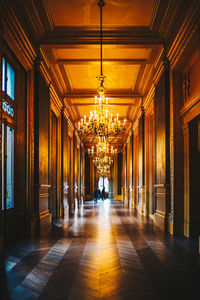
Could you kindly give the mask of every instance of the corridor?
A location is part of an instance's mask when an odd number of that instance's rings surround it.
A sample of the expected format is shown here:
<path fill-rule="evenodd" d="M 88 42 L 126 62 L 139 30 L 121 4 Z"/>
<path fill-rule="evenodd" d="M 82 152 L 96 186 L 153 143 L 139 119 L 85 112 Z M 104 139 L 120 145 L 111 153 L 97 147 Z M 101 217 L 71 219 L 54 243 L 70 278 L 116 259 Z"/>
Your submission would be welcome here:
<path fill-rule="evenodd" d="M 5 254 L 5 281 L 1 279 L 1 297 L 3 290 L 4 295 L 3 299 L 24 300 L 39 299 L 43 300 L 72 299 L 86 300 L 93 299 L 133 299 L 137 300 L 152 299 L 198 299 L 198 287 L 200 271 L 198 254 L 194 245 L 185 244 L 182 240 L 176 239 L 157 231 L 153 222 L 139 215 L 127 208 L 120 202 L 113 202 L 107 199 L 103 202 L 99 201 L 96 206 L 92 202 L 88 202 L 74 212 L 69 220 L 65 219 L 54 224 L 51 237 L 39 240 L 26 240 L 6 249 Z"/>

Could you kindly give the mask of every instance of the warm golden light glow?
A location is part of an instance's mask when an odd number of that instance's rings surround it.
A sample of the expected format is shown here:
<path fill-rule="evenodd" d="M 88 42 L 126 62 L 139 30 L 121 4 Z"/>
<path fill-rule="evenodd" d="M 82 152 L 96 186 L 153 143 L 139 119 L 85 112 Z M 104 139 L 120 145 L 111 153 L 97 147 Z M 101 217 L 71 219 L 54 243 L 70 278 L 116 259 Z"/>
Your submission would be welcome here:
<path fill-rule="evenodd" d="M 81 120 L 78 124 L 78 130 L 80 134 L 86 138 L 88 142 L 92 142 L 93 142 L 96 136 L 103 137 L 108 140 L 108 138 L 115 137 L 123 130 L 125 130 L 126 120 L 125 118 L 122 125 L 119 119 L 119 113 L 116 114 L 116 118 L 113 119 L 113 115 L 109 113 L 108 106 L 108 98 L 105 97 L 105 92 L 106 90 L 104 86 L 104 81 L 106 77 L 103 74 L 103 40 L 102 17 L 102 10 L 105 5 L 104 0 L 99 0 L 98 5 L 100 8 L 100 74 L 97 78 L 99 79 L 99 86 L 97 91 L 100 96 L 95 96 L 95 107 L 94 111 L 91 111 L 88 120 L 85 114 Z M 89 141 L 88 140 L 91 136 L 91 140 Z"/>
<path fill-rule="evenodd" d="M 121 131 L 125 130 L 126 124 L 126 119 L 124 119 L 123 123 L 120 122 L 119 117 L 119 113 L 117 113 L 115 118 L 113 118 L 113 114 L 109 113 L 108 104 L 108 98 L 105 97 L 105 89 L 103 85 L 104 80 L 104 76 L 100 76 L 100 84 L 98 92 L 99 93 L 99 97 L 95 96 L 95 107 L 93 111 L 90 111 L 90 115 L 88 119 L 85 114 L 81 120 L 82 121 L 78 123 L 78 130 L 80 134 L 86 138 L 90 138 L 90 136 L 92 136 L 90 142 L 93 142 L 95 137 L 98 136 L 102 138 L 108 139 L 112 139 L 116 137 Z"/>

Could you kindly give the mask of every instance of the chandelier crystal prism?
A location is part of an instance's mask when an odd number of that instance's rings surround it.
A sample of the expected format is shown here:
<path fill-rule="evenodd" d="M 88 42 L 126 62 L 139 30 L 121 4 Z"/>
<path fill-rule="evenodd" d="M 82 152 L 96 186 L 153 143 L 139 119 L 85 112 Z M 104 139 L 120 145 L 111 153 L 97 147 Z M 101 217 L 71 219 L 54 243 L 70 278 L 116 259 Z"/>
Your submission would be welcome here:
<path fill-rule="evenodd" d="M 115 119 L 112 113 L 109 112 L 108 98 L 105 97 L 106 90 L 104 86 L 104 81 L 106 77 L 103 74 L 103 57 L 102 53 L 103 41 L 102 18 L 102 10 L 105 4 L 104 0 L 99 0 L 98 5 L 100 8 L 100 76 L 97 77 L 100 83 L 97 91 L 99 95 L 95 97 L 95 106 L 94 110 L 90 112 L 90 115 L 87 119 L 86 114 L 81 120 L 78 124 L 78 130 L 79 134 L 85 138 L 87 142 L 93 142 L 96 136 L 103 137 L 108 141 L 112 142 L 118 134 L 122 131 L 126 129 L 126 119 L 122 122 L 120 122 L 119 117 L 119 113 L 117 113 Z"/>

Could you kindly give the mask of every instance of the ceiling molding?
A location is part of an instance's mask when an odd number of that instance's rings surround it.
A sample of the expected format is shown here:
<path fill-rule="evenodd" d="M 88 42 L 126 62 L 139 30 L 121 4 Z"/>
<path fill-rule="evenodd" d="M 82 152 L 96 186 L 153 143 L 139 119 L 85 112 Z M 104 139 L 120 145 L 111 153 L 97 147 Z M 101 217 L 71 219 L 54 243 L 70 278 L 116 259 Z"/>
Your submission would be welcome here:
<path fill-rule="evenodd" d="M 87 65 L 96 65 L 100 64 L 100 60 L 98 59 L 57 59 L 56 63 L 60 65 Z M 147 59 L 103 59 L 103 64 L 122 65 L 120 64 L 127 65 L 134 65 L 143 64 L 148 62 Z"/>
<path fill-rule="evenodd" d="M 63 65 L 59 65 L 59 67 L 60 71 L 65 83 L 66 89 L 66 91 L 70 92 L 72 91 L 72 87 L 71 83 L 69 79 L 69 76 L 67 74 L 65 69 Z"/>
<path fill-rule="evenodd" d="M 29 70 L 33 67 L 34 61 L 36 57 L 36 52 L 28 37 L 28 36 L 24 29 L 21 25 L 17 16 L 16 13 L 11 5 L 4 1 L 0 1 L 0 16 L 2 20 L 3 32 L 3 37 L 4 39 L 15 54 L 25 69 L 25 70 Z M 6 11 L 6 14 L 2 13 Z"/>
<path fill-rule="evenodd" d="M 128 108 L 127 109 L 126 119 L 130 119 L 130 115 L 133 105 L 129 104 L 127 104 Z"/>
<path fill-rule="evenodd" d="M 129 103 L 125 103 L 121 102 L 123 103 L 108 103 L 108 106 L 125 106 L 123 105 L 132 106 L 137 106 L 138 103 L 132 102 L 134 103 L 127 102 Z M 95 103 L 83 102 L 82 103 L 78 102 L 76 102 L 78 103 L 74 102 L 69 105 L 74 106 L 92 106 L 96 105 Z"/>
<path fill-rule="evenodd" d="M 109 44 L 124 45 L 138 45 L 142 47 L 152 47 L 155 45 L 160 45 L 164 44 L 164 40 L 160 36 L 158 32 L 151 31 L 148 27 L 108 27 L 110 28 L 105 27 L 103 30 L 103 44 L 105 45 Z M 57 48 L 67 45 L 86 45 L 90 44 L 95 45 L 99 45 L 99 30 L 96 29 L 96 27 L 88 27 L 70 26 L 68 27 L 57 27 L 52 31 L 46 34 L 44 38 L 41 40 L 40 44 L 44 46 L 59 47 Z"/>
<path fill-rule="evenodd" d="M 142 98 L 142 95 L 139 93 L 131 92 L 124 90 L 124 91 L 122 90 L 118 91 L 106 92 L 106 97 L 111 98 Z M 87 91 L 76 92 L 72 91 L 74 92 L 64 94 L 64 98 L 94 98 L 97 94 L 97 92 L 96 91 L 92 92 L 90 92 L 86 90 Z"/>
<path fill-rule="evenodd" d="M 188 13 L 184 21 L 181 25 L 176 37 L 171 44 L 171 46 L 169 50 L 168 51 L 167 56 L 170 61 L 171 68 L 173 69 L 177 62 L 180 58 L 184 52 L 192 37 L 195 31 L 198 30 L 199 24 L 200 6 L 200 2 L 198 1 L 194 1 L 194 3 L 192 7 L 188 11 Z"/>
<path fill-rule="evenodd" d="M 141 80 L 144 74 L 146 66 L 146 64 L 142 63 L 144 64 L 141 64 L 138 74 L 134 87 L 134 90 L 138 91 L 139 89 L 140 83 L 141 85 L 142 80 Z"/>
<path fill-rule="evenodd" d="M 129 119 L 124 117 L 118 117 L 119 122 L 120 121 L 124 121 L 125 118 L 126 120 L 126 125 L 130 125 L 128 124 L 132 123 L 132 120 Z M 75 121 L 77 122 L 82 121 L 80 120 L 84 118 L 83 117 L 81 118 L 81 117 Z M 115 119 L 115 118 L 114 117 L 114 119 Z"/>

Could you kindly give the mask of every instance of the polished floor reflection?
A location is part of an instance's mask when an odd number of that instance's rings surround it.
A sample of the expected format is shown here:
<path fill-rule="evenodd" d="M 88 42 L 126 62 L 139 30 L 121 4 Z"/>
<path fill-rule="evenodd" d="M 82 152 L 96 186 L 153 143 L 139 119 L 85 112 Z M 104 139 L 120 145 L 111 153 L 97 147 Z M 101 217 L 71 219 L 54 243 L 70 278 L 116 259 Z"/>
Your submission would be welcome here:
<path fill-rule="evenodd" d="M 143 217 L 139 216 L 131 210 L 125 207 L 119 202 L 112 203 L 108 200 L 103 201 L 99 201 L 98 205 L 88 203 L 76 210 L 70 220 L 59 220 L 53 228 L 51 237 L 39 240 L 32 240 L 21 242 L 12 247 L 6 249 L 4 264 L 4 268 L 1 268 L 1 299 L 15 299 L 19 300 L 30 299 L 48 299 L 52 300 L 63 299 L 89 299 L 133 299 L 137 300 L 154 299 L 200 299 L 198 288 L 200 276 L 199 257 L 196 248 L 190 243 L 164 235 L 156 230 L 152 222 Z"/>

